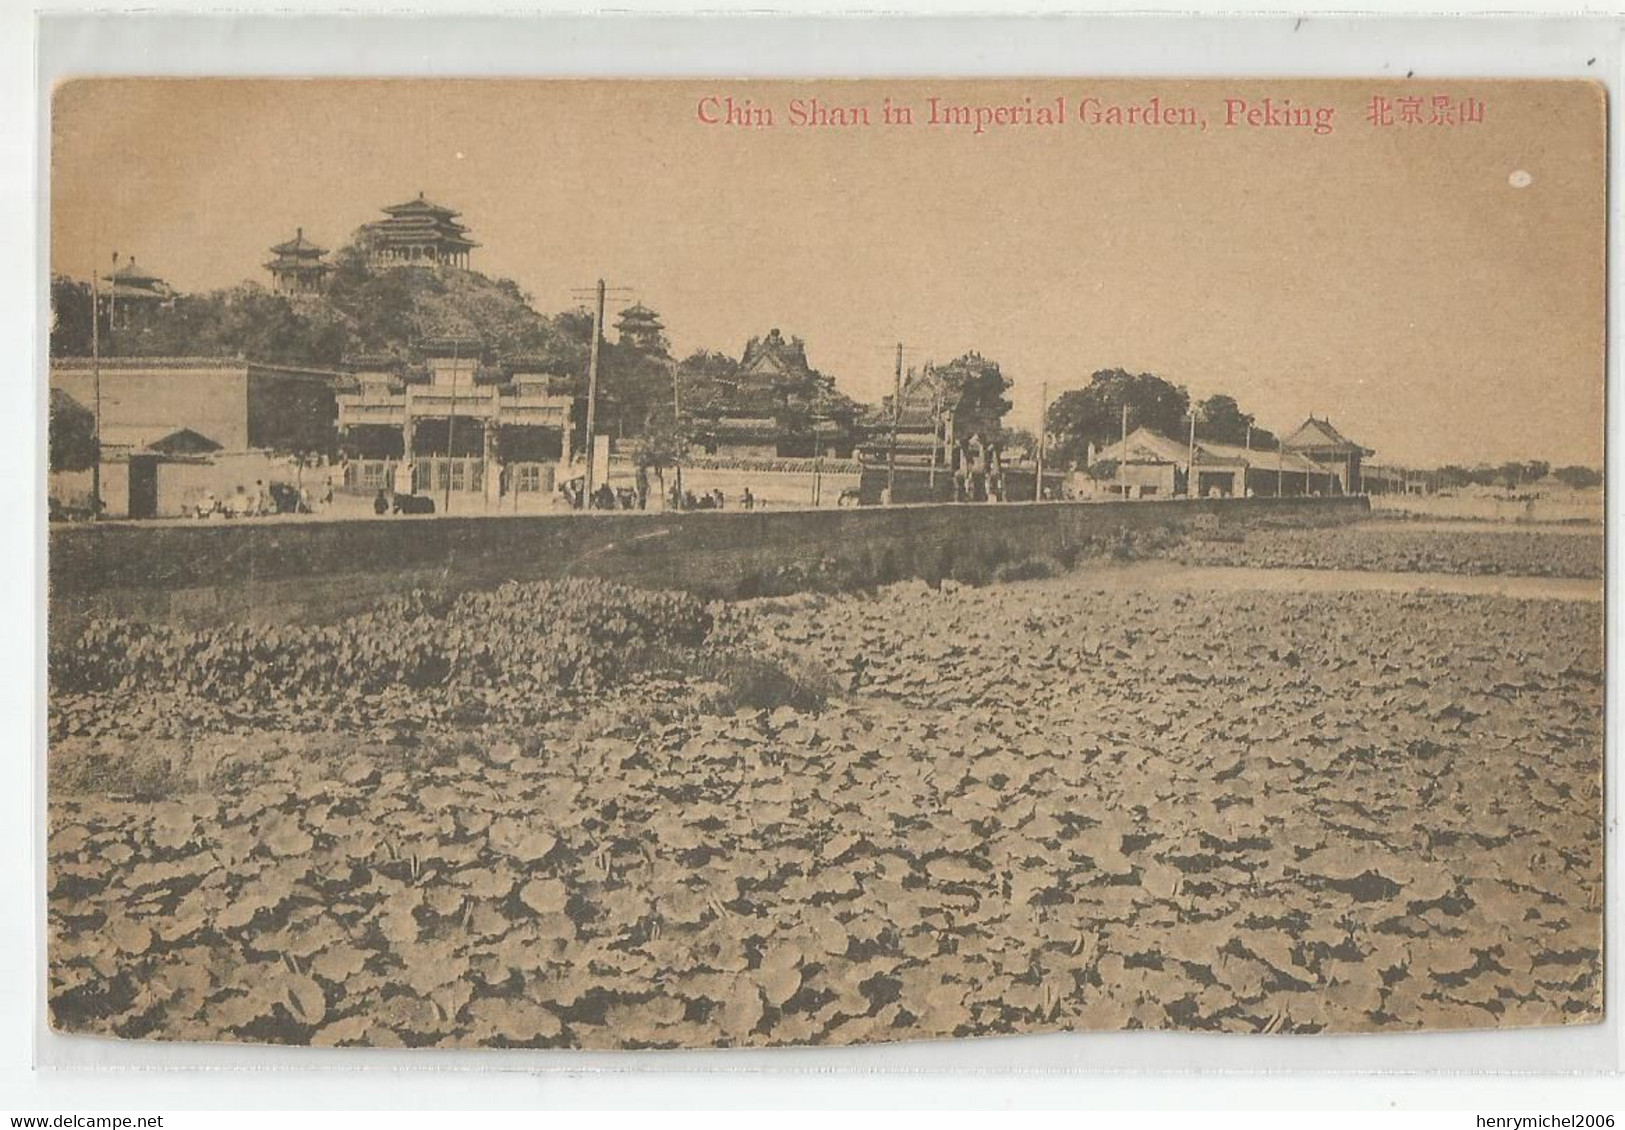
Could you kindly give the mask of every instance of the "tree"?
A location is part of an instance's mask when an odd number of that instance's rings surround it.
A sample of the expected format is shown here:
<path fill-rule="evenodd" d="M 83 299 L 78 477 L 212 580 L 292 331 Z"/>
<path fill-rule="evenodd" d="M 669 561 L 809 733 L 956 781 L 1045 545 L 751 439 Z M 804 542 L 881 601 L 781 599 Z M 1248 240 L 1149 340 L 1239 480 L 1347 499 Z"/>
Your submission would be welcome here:
<path fill-rule="evenodd" d="M 641 436 L 655 418 L 670 415 L 672 411 L 673 362 L 666 356 L 640 350 L 624 340 L 615 343 L 603 342 L 600 349 L 600 395 L 605 397 L 613 407 L 614 425 L 619 436 Z"/>
<path fill-rule="evenodd" d="M 962 446 L 976 436 L 986 443 L 994 443 L 1000 434 L 1003 418 L 1013 405 L 1005 395 L 1013 382 L 1003 376 L 997 363 L 972 351 L 932 371 L 943 392 L 943 405 L 951 415 L 956 442 Z"/>
<path fill-rule="evenodd" d="M 1571 465 L 1558 468 L 1551 473 L 1562 482 L 1574 489 L 1590 489 L 1602 486 L 1604 479 L 1602 472 L 1593 468 L 1579 465 Z"/>
<path fill-rule="evenodd" d="M 1085 388 L 1069 390 L 1052 402 L 1046 414 L 1046 430 L 1058 438 L 1054 454 L 1057 465 L 1086 463 L 1089 444 L 1104 445 L 1117 441 L 1121 432 L 1123 406 L 1128 405 L 1128 429 L 1147 428 L 1162 435 L 1178 437 L 1187 425 L 1190 402 L 1186 390 L 1148 372 L 1134 375 L 1120 368 L 1096 371 Z"/>
<path fill-rule="evenodd" d="M 92 347 L 92 325 L 91 321 L 92 293 L 89 285 L 61 275 L 54 275 L 51 280 L 50 300 L 51 308 L 51 322 L 49 344 L 50 355 L 54 357 L 89 355 Z"/>
<path fill-rule="evenodd" d="M 1270 450 L 1279 446 L 1273 433 L 1257 426 L 1254 415 L 1242 412 L 1234 397 L 1224 394 L 1215 394 L 1198 403 L 1197 409 L 1196 438 L 1200 440 L 1235 446 L 1245 446 L 1249 441 L 1249 428 L 1251 445 L 1259 450 Z"/>
<path fill-rule="evenodd" d="M 1029 460 L 1036 458 L 1038 447 L 1038 438 L 1032 431 L 1022 428 L 1001 428 L 993 438 L 993 443 L 1008 457 Z"/>
<path fill-rule="evenodd" d="M 674 413 L 667 412 L 651 416 L 633 451 L 636 467 L 654 472 L 661 498 L 665 498 L 665 469 L 679 466 L 687 453 L 689 441 L 684 426 Z"/>
<path fill-rule="evenodd" d="M 1492 480 L 1495 484 L 1508 489 L 1514 489 L 1531 484 L 1546 476 L 1550 469 L 1550 464 L 1543 461 L 1510 461 L 1497 468 Z"/>
<path fill-rule="evenodd" d="M 60 389 L 53 388 L 50 393 L 49 408 L 49 467 L 52 472 L 81 471 L 90 468 L 95 461 L 96 445 L 94 412 Z"/>
<path fill-rule="evenodd" d="M 685 417 L 701 417 L 719 415 L 738 385 L 739 363 L 735 358 L 717 351 L 698 350 L 678 363 L 674 375 L 676 383 L 675 398 Z"/>

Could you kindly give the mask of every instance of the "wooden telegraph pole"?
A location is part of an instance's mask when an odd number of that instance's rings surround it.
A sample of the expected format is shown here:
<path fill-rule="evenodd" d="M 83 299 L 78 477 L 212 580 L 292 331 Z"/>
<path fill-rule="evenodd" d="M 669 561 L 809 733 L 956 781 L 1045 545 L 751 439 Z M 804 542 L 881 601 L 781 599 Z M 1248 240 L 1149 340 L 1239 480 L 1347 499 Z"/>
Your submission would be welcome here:
<path fill-rule="evenodd" d="M 594 488 L 595 434 L 595 422 L 600 350 L 605 303 L 605 281 L 599 278 L 596 285 L 596 294 L 589 359 L 589 373 L 586 424 L 586 469 L 584 483 L 583 509 L 591 509 Z"/>
<path fill-rule="evenodd" d="M 934 389 L 932 413 L 933 435 L 930 466 L 928 472 L 928 484 L 933 502 L 936 500 L 935 491 L 936 472 L 940 448 L 944 439 L 944 427 L 942 417 L 942 399 L 940 389 Z"/>
<path fill-rule="evenodd" d="M 1126 398 L 1121 409 L 1120 442 L 1118 465 L 1114 472 L 1118 483 L 1121 500 L 1125 501 L 1129 500 L 1129 485 L 1124 479 L 1122 471 L 1123 467 L 1126 462 L 1127 451 L 1126 444 L 1128 429 L 1129 406 Z"/>
<path fill-rule="evenodd" d="M 1039 427 L 1037 439 L 1035 485 L 1035 501 L 1043 501 L 1043 485 L 1045 434 L 1045 419 L 1047 411 L 1047 380 L 1041 384 L 1041 393 L 1039 419 Z"/>
<path fill-rule="evenodd" d="M 459 343 L 454 335 L 453 340 L 452 377 L 452 393 L 449 407 L 446 464 L 446 483 L 442 513 L 449 513 L 452 487 L 452 466 L 454 458 L 454 441 L 456 417 L 459 352 Z"/>
<path fill-rule="evenodd" d="M 1190 413 L 1190 422 L 1188 456 L 1187 491 L 1187 498 L 1197 498 L 1197 474 L 1194 461 L 1196 413 L 1194 407 Z"/>
<path fill-rule="evenodd" d="M 894 502 L 896 454 L 902 404 L 903 382 L 902 372 L 903 346 L 900 341 L 896 346 L 895 360 L 894 391 L 887 473 L 887 494 L 888 502 Z"/>
<path fill-rule="evenodd" d="M 116 250 L 112 252 L 112 272 L 109 278 L 110 283 L 109 304 L 109 333 L 111 337 L 116 313 L 116 292 L 119 255 Z"/>
<path fill-rule="evenodd" d="M 1247 477 L 1251 467 L 1251 439 L 1252 425 L 1250 421 L 1246 426 L 1245 448 L 1247 453 L 1242 476 L 1242 498 L 1248 497 Z"/>
<path fill-rule="evenodd" d="M 91 284 L 92 294 L 92 361 L 93 383 L 92 503 L 92 521 L 99 521 L 102 517 L 101 473 L 102 469 L 102 399 L 101 394 L 98 272 L 93 268 Z"/>

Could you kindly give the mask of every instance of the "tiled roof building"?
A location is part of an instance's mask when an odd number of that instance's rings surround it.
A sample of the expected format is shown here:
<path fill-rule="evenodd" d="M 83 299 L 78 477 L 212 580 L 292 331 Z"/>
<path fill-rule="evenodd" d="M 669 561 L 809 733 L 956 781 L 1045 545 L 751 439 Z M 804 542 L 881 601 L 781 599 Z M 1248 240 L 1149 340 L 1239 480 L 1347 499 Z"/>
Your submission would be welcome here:
<path fill-rule="evenodd" d="M 421 192 L 417 198 L 382 209 L 389 218 L 364 226 L 372 264 L 377 267 L 416 266 L 430 267 L 447 266 L 468 268 L 470 251 L 479 245 L 468 236 L 468 228 L 456 221 L 457 211 L 427 200 Z"/>
<path fill-rule="evenodd" d="M 1292 449 L 1262 450 L 1198 440 L 1193 448 L 1188 439 L 1172 439 L 1142 427 L 1129 434 L 1126 439 L 1095 451 L 1090 464 L 1115 463 L 1112 480 L 1115 492 L 1134 497 L 1168 496 L 1178 494 L 1239 496 L 1249 491 L 1255 495 L 1274 496 L 1280 494 L 1341 493 L 1342 485 L 1335 471 Z M 1195 472 L 1195 489 L 1191 491 L 1191 474 Z"/>
<path fill-rule="evenodd" d="M 323 260 L 327 250 L 304 238 L 302 228 L 298 228 L 293 239 L 270 248 L 273 258 L 264 265 L 273 277 L 273 289 L 278 293 L 293 296 L 321 293 L 329 267 Z"/>
<path fill-rule="evenodd" d="M 693 410 L 697 443 L 707 455 L 768 458 L 852 457 L 856 440 L 858 405 L 834 389 L 833 382 L 809 366 L 804 343 L 798 337 L 785 338 L 777 327 L 764 336 L 751 338 L 744 348 L 736 378 L 723 389 L 715 402 Z"/>
<path fill-rule="evenodd" d="M 1281 442 L 1283 448 L 1313 461 L 1325 471 L 1336 474 L 1342 490 L 1351 493 L 1359 493 L 1363 490 L 1362 475 L 1362 461 L 1376 453 L 1346 438 L 1326 419 L 1319 419 L 1311 416 Z"/>

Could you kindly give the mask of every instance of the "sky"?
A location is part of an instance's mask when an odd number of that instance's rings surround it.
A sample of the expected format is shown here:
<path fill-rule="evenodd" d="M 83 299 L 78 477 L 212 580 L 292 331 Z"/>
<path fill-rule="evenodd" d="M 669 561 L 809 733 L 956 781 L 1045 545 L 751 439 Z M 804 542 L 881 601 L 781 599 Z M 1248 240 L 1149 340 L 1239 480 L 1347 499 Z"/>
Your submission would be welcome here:
<path fill-rule="evenodd" d="M 419 195 L 458 210 L 476 242 L 473 268 L 517 281 L 544 313 L 568 308 L 601 277 L 613 288 L 611 310 L 637 300 L 659 311 L 678 357 L 700 347 L 733 353 L 772 327 L 806 339 L 810 361 L 852 396 L 873 402 L 890 390 L 897 342 L 910 366 L 980 351 L 1013 379 L 1011 426 L 1035 427 L 1041 405 L 1105 367 L 1157 373 L 1200 397 L 1229 392 L 1265 427 L 1284 433 L 1313 413 L 1378 453 L 1373 461 L 1417 465 L 1532 459 L 1601 465 L 1604 429 L 1605 115 L 1601 87 L 1579 82 L 1134 81 L 1047 78 L 990 82 L 79 80 L 58 87 L 53 106 L 51 269 L 77 276 L 131 255 L 184 292 L 265 280 L 268 248 L 296 230 L 333 249 L 387 206 Z M 867 124 L 811 124 L 814 98 L 821 110 L 867 111 Z M 929 120 L 936 107 L 967 107 L 973 125 Z M 740 126 L 723 121 L 729 100 L 758 112 Z M 911 125 L 885 122 L 886 100 L 914 112 Z M 1393 124 L 1367 120 L 1373 98 L 1387 100 Z M 1403 98 L 1420 98 L 1420 122 L 1403 122 Z M 1035 120 L 1060 99 L 1062 121 Z M 1432 123 L 1435 96 L 1452 123 Z"/>

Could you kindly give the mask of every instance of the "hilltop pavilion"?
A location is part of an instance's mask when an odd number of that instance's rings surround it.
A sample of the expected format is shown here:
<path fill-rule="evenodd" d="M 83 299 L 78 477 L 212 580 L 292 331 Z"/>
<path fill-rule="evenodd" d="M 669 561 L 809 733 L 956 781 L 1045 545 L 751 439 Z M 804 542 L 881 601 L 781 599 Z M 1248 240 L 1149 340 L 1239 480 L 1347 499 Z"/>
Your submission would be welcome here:
<path fill-rule="evenodd" d="M 365 226 L 372 265 L 376 267 L 468 267 L 470 251 L 479 245 L 468 237 L 468 228 L 456 221 L 457 211 L 427 200 L 420 191 L 418 198 L 382 209 L 388 218 Z"/>
<path fill-rule="evenodd" d="M 270 249 L 274 258 L 264 265 L 273 277 L 273 288 L 276 293 L 292 296 L 300 296 L 320 293 L 324 287 L 329 267 L 322 259 L 328 251 L 304 238 L 302 228 L 297 228 L 293 239 L 274 246 Z"/>

